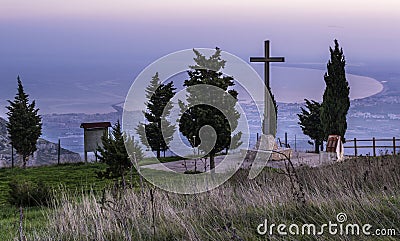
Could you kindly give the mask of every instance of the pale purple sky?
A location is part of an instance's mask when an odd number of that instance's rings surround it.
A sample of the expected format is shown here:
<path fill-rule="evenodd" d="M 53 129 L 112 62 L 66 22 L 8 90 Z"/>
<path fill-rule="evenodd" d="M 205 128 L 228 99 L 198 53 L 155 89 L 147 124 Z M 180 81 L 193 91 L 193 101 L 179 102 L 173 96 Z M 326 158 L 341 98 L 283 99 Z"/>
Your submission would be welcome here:
<path fill-rule="evenodd" d="M 172 51 L 195 47 L 213 47 L 217 45 L 227 51 L 235 53 L 241 56 L 258 53 L 263 40 L 268 38 L 273 41 L 273 52 L 282 54 L 294 62 L 326 60 L 326 50 L 334 38 L 338 38 L 346 50 L 346 54 L 355 64 L 372 59 L 399 59 L 400 15 L 400 2 L 396 0 L 345 0 L 327 1 L 311 0 L 253 1 L 223 0 L 213 1 L 209 0 L 195 1 L 173 0 L 169 1 L 159 0 L 138 1 L 128 0 L 71 0 L 67 1 L 53 0 L 0 0 L 1 58 L 31 58 L 35 57 L 46 58 L 103 58 L 120 55 L 124 57 L 131 55 L 142 56 L 161 56 Z"/>
<path fill-rule="evenodd" d="M 337 38 L 344 49 L 349 66 L 366 66 L 370 69 L 390 63 L 396 67 L 400 61 L 400 13 L 400 0 L 338 0 L 334 1 L 308 0 L 260 0 L 256 1 L 220 0 L 187 1 L 181 0 L 149 0 L 145 1 L 125 0 L 0 0 L 0 82 L 2 86 L 0 90 L 1 105 L 14 96 L 16 87 L 15 78 L 20 74 L 26 87 L 34 98 L 50 102 L 73 99 L 82 104 L 80 97 L 86 93 L 93 96 L 93 103 L 101 103 L 99 95 L 109 91 L 107 98 L 123 98 L 134 77 L 145 67 L 158 58 L 175 51 L 190 48 L 213 48 L 217 46 L 248 61 L 250 56 L 260 56 L 263 52 L 263 41 L 270 38 L 272 45 L 272 55 L 285 56 L 287 63 L 278 65 L 311 63 L 326 64 L 329 57 L 328 47 L 333 44 L 333 39 Z M 100 83 L 115 83 L 112 85 L 104 85 Z M 93 89 L 90 83 L 95 83 Z"/>

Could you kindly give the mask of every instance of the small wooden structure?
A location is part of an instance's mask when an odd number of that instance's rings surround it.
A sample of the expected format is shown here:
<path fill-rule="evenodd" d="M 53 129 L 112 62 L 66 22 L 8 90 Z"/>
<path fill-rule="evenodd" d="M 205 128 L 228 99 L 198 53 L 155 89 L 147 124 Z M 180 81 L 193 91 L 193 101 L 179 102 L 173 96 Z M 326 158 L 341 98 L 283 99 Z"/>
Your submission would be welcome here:
<path fill-rule="evenodd" d="M 110 122 L 95 122 L 93 123 L 81 123 L 80 128 L 84 128 L 84 146 L 85 162 L 87 162 L 87 153 L 90 152 L 96 152 L 97 148 L 102 146 L 102 142 L 101 139 L 103 135 L 108 135 L 108 128 L 112 126 Z"/>
<path fill-rule="evenodd" d="M 326 147 L 326 152 L 331 153 L 336 153 L 336 157 L 338 161 L 343 160 L 344 154 L 344 150 L 343 143 L 341 139 L 341 136 L 337 135 L 329 135 Z"/>

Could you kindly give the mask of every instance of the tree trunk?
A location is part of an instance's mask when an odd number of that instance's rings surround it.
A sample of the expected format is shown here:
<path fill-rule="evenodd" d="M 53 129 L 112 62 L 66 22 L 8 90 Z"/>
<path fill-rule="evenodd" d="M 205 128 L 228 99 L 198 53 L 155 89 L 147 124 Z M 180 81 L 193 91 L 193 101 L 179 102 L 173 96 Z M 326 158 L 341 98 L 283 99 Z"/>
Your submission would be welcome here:
<path fill-rule="evenodd" d="M 319 153 L 319 149 L 320 145 L 319 141 L 315 140 L 314 141 L 314 147 L 315 147 L 314 151 L 315 153 Z"/>
<path fill-rule="evenodd" d="M 23 164 L 22 162 L 22 168 L 25 169 L 26 167 L 27 160 L 27 156 L 23 155 L 22 157 L 23 161 L 22 159 Z"/>
<path fill-rule="evenodd" d="M 125 189 L 126 185 L 125 177 L 123 173 L 122 176 L 122 189 L 126 190 Z"/>
<path fill-rule="evenodd" d="M 211 173 L 215 173 L 215 158 L 214 160 L 215 154 L 211 154 L 210 152 L 210 171 Z"/>
<path fill-rule="evenodd" d="M 162 141 L 163 139 L 161 127 L 161 120 L 159 120 L 157 124 L 158 124 L 158 129 L 159 133 L 158 140 L 157 151 L 156 149 L 157 153 L 157 158 L 160 158 L 161 148 Z"/>

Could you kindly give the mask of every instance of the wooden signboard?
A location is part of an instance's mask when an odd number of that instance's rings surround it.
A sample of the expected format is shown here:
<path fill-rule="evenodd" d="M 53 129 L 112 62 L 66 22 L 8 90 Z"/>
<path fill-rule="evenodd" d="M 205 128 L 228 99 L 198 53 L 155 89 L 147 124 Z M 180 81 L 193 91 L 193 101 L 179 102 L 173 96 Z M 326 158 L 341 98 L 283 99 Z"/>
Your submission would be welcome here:
<path fill-rule="evenodd" d="M 90 152 L 96 152 L 97 148 L 102 145 L 101 139 L 103 135 L 108 135 L 108 128 L 112 126 L 110 122 L 96 122 L 94 123 L 82 123 L 80 127 L 84 129 L 84 148 L 85 160 L 87 163 L 87 153 Z"/>

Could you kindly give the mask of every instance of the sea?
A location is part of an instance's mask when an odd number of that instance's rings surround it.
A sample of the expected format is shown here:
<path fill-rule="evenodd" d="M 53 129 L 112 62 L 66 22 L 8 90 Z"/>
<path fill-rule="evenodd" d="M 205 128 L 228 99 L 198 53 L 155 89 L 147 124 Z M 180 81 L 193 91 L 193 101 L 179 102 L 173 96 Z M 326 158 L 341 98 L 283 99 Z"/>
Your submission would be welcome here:
<path fill-rule="evenodd" d="M 79 126 L 83 122 L 109 121 L 113 123 L 122 119 L 122 107 L 130 87 L 135 79 L 101 78 L 95 81 L 88 77 L 71 81 L 45 81 L 48 77 L 35 81 L 24 76 L 23 81 L 25 89 L 36 102 L 43 119 L 43 132 L 42 137 L 53 142 L 61 141 L 62 147 L 83 155 L 83 130 Z M 348 72 L 352 98 L 351 105 L 348 115 L 348 128 L 346 134 L 346 140 L 360 139 L 371 140 L 362 144 L 366 146 L 372 145 L 372 139 L 387 139 L 400 138 L 400 74 L 394 66 L 372 70 L 363 66 L 352 66 Z M 313 146 L 309 138 L 303 134 L 298 122 L 297 115 L 304 105 L 302 100 L 306 98 L 321 101 L 324 85 L 323 78 L 324 70 L 320 65 L 313 66 L 296 65 L 288 68 L 272 68 L 271 79 L 272 90 L 278 101 L 277 136 L 277 143 L 285 145 L 285 137 L 291 148 L 300 151 L 313 151 Z M 244 110 L 249 128 L 244 136 L 248 143 L 240 148 L 254 147 L 257 137 L 261 132 L 260 113 L 254 110 L 254 102 L 248 99 L 241 98 L 239 93 L 239 103 Z M 6 100 L 14 98 L 12 94 L 16 89 L 15 82 L 9 82 L 5 83 L 0 93 L 3 97 L 0 104 L 7 106 Z M 188 145 L 184 148 L 190 153 L 192 150 L 185 139 L 177 133 L 178 139 L 182 139 L 183 144 Z M 354 151 L 351 147 L 352 143 L 348 141 L 346 154 L 353 155 Z M 372 154 L 372 149 L 359 149 L 358 154 Z M 142 112 L 138 111 L 135 118 L 137 122 L 144 120 Z M 392 148 L 382 148 L 377 149 L 378 153 L 392 152 Z M 379 146 L 390 146 L 393 141 L 380 142 Z M 259 106 L 262 111 L 262 103 L 260 99 L 255 99 Z M 5 110 L 0 111 L 0 116 L 6 117 Z M 262 69 L 256 70 L 262 75 Z M 175 82 L 181 85 L 183 80 Z M 175 153 L 169 152 L 165 155 L 172 155 Z"/>

